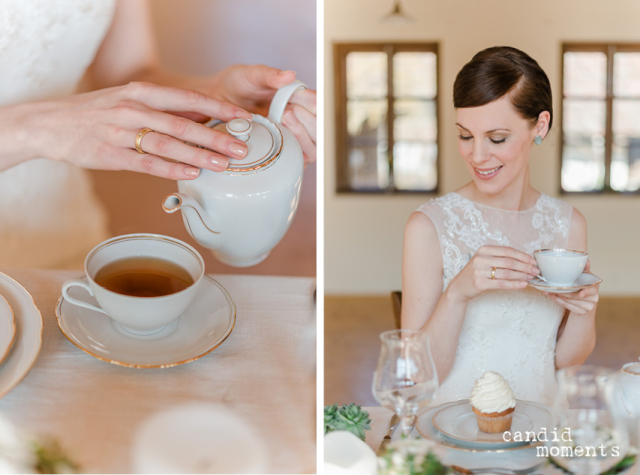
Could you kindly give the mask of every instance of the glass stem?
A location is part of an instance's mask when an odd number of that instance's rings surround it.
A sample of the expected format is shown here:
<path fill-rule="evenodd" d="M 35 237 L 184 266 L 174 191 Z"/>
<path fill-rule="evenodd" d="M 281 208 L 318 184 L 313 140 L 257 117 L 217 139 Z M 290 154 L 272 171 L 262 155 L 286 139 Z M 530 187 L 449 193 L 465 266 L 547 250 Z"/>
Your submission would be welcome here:
<path fill-rule="evenodd" d="M 416 420 L 416 415 L 413 413 L 406 413 L 402 414 L 398 414 L 401 420 L 400 425 L 403 437 L 405 438 L 409 437 L 412 430 L 415 424 Z"/>

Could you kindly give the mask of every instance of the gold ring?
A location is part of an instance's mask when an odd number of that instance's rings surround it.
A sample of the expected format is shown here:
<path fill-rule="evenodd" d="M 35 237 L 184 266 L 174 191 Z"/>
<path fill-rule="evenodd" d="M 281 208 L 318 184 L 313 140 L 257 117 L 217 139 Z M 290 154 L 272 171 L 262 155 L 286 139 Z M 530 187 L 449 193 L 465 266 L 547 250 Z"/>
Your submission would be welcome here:
<path fill-rule="evenodd" d="M 492 267 L 491 272 L 491 279 L 494 280 L 496 279 L 495 275 L 496 267 Z"/>
<path fill-rule="evenodd" d="M 135 140 L 135 147 L 139 154 L 145 154 L 148 153 L 144 151 L 141 147 L 141 143 L 143 138 L 146 134 L 150 132 L 155 132 L 150 128 L 142 128 L 138 133 Z"/>

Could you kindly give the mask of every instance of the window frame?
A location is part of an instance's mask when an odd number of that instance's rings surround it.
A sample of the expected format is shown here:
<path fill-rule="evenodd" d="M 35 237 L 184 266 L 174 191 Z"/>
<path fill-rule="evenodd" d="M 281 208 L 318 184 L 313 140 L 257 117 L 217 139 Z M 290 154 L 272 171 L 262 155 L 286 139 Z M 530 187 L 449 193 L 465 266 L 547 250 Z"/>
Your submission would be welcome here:
<path fill-rule="evenodd" d="M 560 71 L 560 109 L 559 118 L 560 136 L 559 159 L 559 186 L 561 195 L 628 195 L 633 196 L 640 195 L 640 189 L 633 191 L 625 190 L 621 191 L 613 189 L 610 184 L 613 143 L 613 101 L 615 97 L 613 93 L 613 62 L 614 54 L 618 52 L 635 52 L 640 53 L 640 43 L 591 42 L 563 42 L 561 46 Z M 562 181 L 562 171 L 565 140 L 564 133 L 564 107 L 565 95 L 564 91 L 565 71 L 564 57 L 566 52 L 601 52 L 605 54 L 607 59 L 605 108 L 605 133 L 604 137 L 605 143 L 605 170 L 604 185 L 601 190 L 573 191 L 563 189 Z"/>
<path fill-rule="evenodd" d="M 349 43 L 334 43 L 334 94 L 336 181 L 336 192 L 340 194 L 391 194 L 395 195 L 408 194 L 424 194 L 433 195 L 439 192 L 441 179 L 440 162 L 441 149 L 439 100 L 440 92 L 440 67 L 439 46 L 438 42 L 353 42 Z M 436 135 L 435 143 L 437 148 L 436 161 L 436 187 L 431 190 L 399 190 L 395 188 L 393 174 L 394 115 L 393 64 L 394 54 L 400 52 L 433 52 L 436 56 L 436 93 L 433 99 L 435 105 Z M 350 188 L 348 181 L 348 165 L 347 92 L 346 61 L 347 55 L 352 52 L 382 52 L 387 53 L 387 132 L 389 145 L 387 152 L 387 158 L 389 165 L 390 186 L 386 189 L 365 189 L 361 190 Z"/>

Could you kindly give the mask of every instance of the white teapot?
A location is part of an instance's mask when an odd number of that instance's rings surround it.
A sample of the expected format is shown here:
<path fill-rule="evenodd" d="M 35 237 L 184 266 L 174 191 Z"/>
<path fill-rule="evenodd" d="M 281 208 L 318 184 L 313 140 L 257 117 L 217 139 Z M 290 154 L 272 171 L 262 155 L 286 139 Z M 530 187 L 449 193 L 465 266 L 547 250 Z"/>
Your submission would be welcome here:
<path fill-rule="evenodd" d="M 294 135 L 281 124 L 282 115 L 291 96 L 295 91 L 306 86 L 297 80 L 291 84 L 279 89 L 273 97 L 267 118 L 254 114 L 252 122 L 242 119 L 235 119 L 226 124 L 217 120 L 210 121 L 206 125 L 220 131 L 226 132 L 244 141 L 248 147 L 247 156 L 241 160 L 232 160 L 224 173 L 202 169 L 197 179 L 178 182 L 179 193 L 168 194 L 163 203 L 163 209 L 169 214 L 181 209 L 186 228 L 190 235 L 201 245 L 212 250 L 216 258 L 226 264 L 239 267 L 248 267 L 262 262 L 285 234 L 294 217 L 299 202 L 304 166 L 303 152 Z"/>
<path fill-rule="evenodd" d="M 624 365 L 620 371 L 616 374 L 616 382 L 622 393 L 625 407 L 632 416 L 640 417 L 640 362 L 632 362 Z"/>

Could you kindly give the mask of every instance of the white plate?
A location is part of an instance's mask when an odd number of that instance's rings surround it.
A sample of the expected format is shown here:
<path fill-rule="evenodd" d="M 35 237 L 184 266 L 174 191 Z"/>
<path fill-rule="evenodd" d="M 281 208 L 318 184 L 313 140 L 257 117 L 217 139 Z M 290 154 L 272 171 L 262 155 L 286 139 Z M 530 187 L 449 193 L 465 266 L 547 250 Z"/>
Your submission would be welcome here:
<path fill-rule="evenodd" d="M 133 468 L 135 473 L 165 474 L 174 473 L 267 473 L 267 463 L 268 455 L 264 440 L 253 426 L 225 406 L 206 403 L 189 403 L 155 413 L 141 424 L 134 437 L 132 449 Z"/>
<path fill-rule="evenodd" d="M 598 284 L 602 282 L 602 278 L 590 273 L 582 273 L 574 283 L 572 286 L 553 286 L 546 283 L 538 277 L 535 277 L 527 284 L 541 291 L 556 293 L 567 293 L 576 292 L 584 288 L 587 288 Z"/>
<path fill-rule="evenodd" d="M 15 317 L 12 308 L 4 297 L 0 293 L 0 363 L 2 363 L 7 356 L 14 343 L 16 332 Z"/>
<path fill-rule="evenodd" d="M 462 400 L 441 409 L 434 415 L 432 423 L 446 441 L 461 447 L 477 449 L 489 449 L 508 448 L 531 444 L 527 441 L 504 441 L 503 433 L 489 434 L 479 430 L 476 416 L 468 400 Z M 513 416 L 510 432 L 514 434 L 518 433 L 524 436 L 526 432 L 533 432 L 537 434 L 551 423 L 552 417 L 550 410 L 543 405 L 527 401 L 517 400 Z"/>
<path fill-rule="evenodd" d="M 179 318 L 160 332 L 150 336 L 136 336 L 125 331 L 117 324 L 104 314 L 70 304 L 61 295 L 56 308 L 56 315 L 59 327 L 67 338 L 82 350 L 99 359 L 114 364 L 136 368 L 166 368 L 193 361 L 205 355 L 220 345 L 229 335 L 234 328 L 236 317 L 236 306 L 223 285 L 206 275 L 193 302 Z M 69 290 L 70 296 L 95 304 L 95 300 L 79 287 L 74 287 Z"/>
<path fill-rule="evenodd" d="M 7 275 L 0 273 L 0 293 L 4 296 L 14 313 L 16 325 L 14 344 L 4 362 L 0 367 L 0 397 L 4 396 L 20 382 L 32 368 L 41 347 L 43 323 L 41 315 L 32 297 L 25 288 Z"/>
<path fill-rule="evenodd" d="M 446 465 L 455 465 L 470 470 L 500 468 L 532 472 L 546 464 L 546 459 L 537 457 L 537 447 L 543 445 L 543 442 L 510 448 L 481 450 L 460 447 L 445 440 L 433 425 L 432 420 L 434 415 L 442 409 L 456 403 L 454 402 L 434 407 L 429 409 L 419 416 L 416 425 L 417 432 L 424 437 L 437 443 L 440 447 L 442 454 L 439 453 L 441 462 Z"/>

